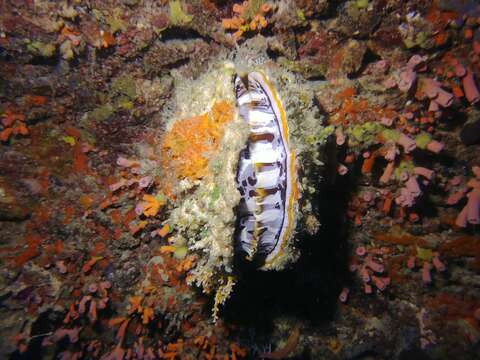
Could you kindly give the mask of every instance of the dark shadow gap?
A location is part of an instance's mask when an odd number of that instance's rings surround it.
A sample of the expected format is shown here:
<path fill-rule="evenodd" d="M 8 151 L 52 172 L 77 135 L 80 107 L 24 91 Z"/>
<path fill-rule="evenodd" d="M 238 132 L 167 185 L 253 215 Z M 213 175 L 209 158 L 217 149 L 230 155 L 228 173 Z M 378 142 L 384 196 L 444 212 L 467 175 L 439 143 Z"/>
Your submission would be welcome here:
<path fill-rule="evenodd" d="M 201 39 L 210 44 L 211 39 L 203 36 L 195 30 L 191 29 L 187 29 L 175 26 L 171 26 L 173 27 L 169 27 L 161 32 L 161 37 L 158 39 L 162 42 L 166 42 L 170 40 L 188 40 Z"/>
<path fill-rule="evenodd" d="M 228 323 L 238 326 L 243 329 L 242 337 L 250 350 L 261 348 L 272 336 L 274 321 L 280 317 L 292 317 L 303 323 L 314 326 L 318 326 L 332 321 L 337 309 L 337 299 L 342 287 L 349 283 L 347 229 L 344 216 L 350 195 L 354 185 L 351 178 L 347 176 L 337 176 L 336 146 L 332 138 L 323 151 L 326 165 L 322 170 L 322 176 L 315 176 L 317 192 L 310 200 L 313 208 L 313 212 L 319 219 L 322 225 L 316 234 L 310 235 L 303 229 L 298 227 L 296 248 L 300 251 L 301 255 L 297 262 L 284 271 L 259 271 L 253 266 L 243 266 L 232 296 L 227 302 L 221 317 Z"/>

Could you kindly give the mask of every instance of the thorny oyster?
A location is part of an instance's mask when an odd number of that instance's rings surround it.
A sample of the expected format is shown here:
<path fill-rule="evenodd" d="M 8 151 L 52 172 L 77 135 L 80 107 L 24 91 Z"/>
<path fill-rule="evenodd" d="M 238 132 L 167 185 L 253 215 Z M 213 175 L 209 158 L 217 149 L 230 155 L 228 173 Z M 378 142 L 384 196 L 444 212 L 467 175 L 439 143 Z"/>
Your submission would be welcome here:
<path fill-rule="evenodd" d="M 175 232 L 170 239 L 171 244 L 178 247 L 187 247 L 189 252 L 197 254 L 197 261 L 189 273 L 188 282 L 199 286 L 207 293 L 215 293 L 213 316 L 217 320 L 219 307 L 230 295 L 239 275 L 234 266 L 234 236 L 237 219 L 237 207 L 241 200 L 236 177 L 241 152 L 247 143 L 250 131 L 248 124 L 239 113 L 239 108 L 235 106 L 236 98 L 233 80 L 236 73 L 264 74 L 264 81 L 277 91 L 283 101 L 285 126 L 289 129 L 289 151 L 297 157 L 297 163 L 291 170 L 292 178 L 298 178 L 298 189 L 302 194 L 301 204 L 294 193 L 289 206 L 291 230 L 285 237 L 281 257 L 265 268 L 280 270 L 297 259 L 299 255 L 293 245 L 296 230 L 291 225 L 314 216 L 308 197 L 316 191 L 309 176 L 320 164 L 320 149 L 332 129 L 323 127 L 320 118 L 314 109 L 311 93 L 297 76 L 274 63 L 263 61 L 266 57 L 246 45 L 237 50 L 236 56 L 219 60 L 211 66 L 207 72 L 195 80 L 185 79 L 180 76 L 176 78 L 175 109 L 166 114 L 171 120 L 167 129 L 171 129 L 179 119 L 197 117 L 201 114 L 212 114 L 219 103 L 230 104 L 232 109 L 222 128 L 223 134 L 218 145 L 209 155 L 206 170 L 201 177 L 193 178 L 185 177 L 173 187 L 174 207 L 168 221 Z"/>

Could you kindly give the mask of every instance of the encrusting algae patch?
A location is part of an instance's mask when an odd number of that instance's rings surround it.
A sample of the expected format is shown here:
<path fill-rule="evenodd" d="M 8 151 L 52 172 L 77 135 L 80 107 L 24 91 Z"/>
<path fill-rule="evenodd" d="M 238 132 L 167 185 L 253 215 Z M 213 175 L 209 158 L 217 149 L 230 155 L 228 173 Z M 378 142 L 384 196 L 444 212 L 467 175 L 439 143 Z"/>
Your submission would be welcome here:
<path fill-rule="evenodd" d="M 176 181 L 186 178 L 192 180 L 198 180 L 207 175 L 209 158 L 217 150 L 224 133 L 225 124 L 233 119 L 234 113 L 234 108 L 231 102 L 225 100 L 215 101 L 210 111 L 201 115 L 186 119 L 179 120 L 175 122 L 170 130 L 166 133 L 161 146 L 161 150 L 163 155 L 161 165 L 165 175 L 164 185 L 164 189 L 167 194 L 171 194 L 169 190 Z"/>

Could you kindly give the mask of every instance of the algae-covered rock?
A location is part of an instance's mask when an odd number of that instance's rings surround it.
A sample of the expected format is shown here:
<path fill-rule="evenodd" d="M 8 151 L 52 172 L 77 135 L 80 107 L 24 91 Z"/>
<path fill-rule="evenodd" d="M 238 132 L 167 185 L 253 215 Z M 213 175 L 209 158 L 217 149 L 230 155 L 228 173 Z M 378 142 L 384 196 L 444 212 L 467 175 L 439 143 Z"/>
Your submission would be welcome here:
<path fill-rule="evenodd" d="M 110 30 L 112 34 L 114 34 L 119 31 L 126 31 L 128 27 L 128 22 L 122 19 L 123 11 L 121 8 L 118 7 L 113 9 L 113 11 L 110 16 L 109 15 L 106 19 L 107 24 L 110 26 Z"/>
<path fill-rule="evenodd" d="M 279 33 L 279 35 L 274 38 L 268 38 L 268 44 L 269 50 L 280 55 L 285 57 L 291 61 L 297 58 L 295 32 L 288 30 L 283 32 Z"/>
<path fill-rule="evenodd" d="M 183 69 L 196 75 L 206 70 L 209 59 L 214 55 L 218 54 L 218 48 L 215 47 L 200 39 L 190 39 L 184 41 L 174 40 L 158 43 L 149 48 L 144 58 L 144 66 L 147 72 L 156 74 L 168 71 L 171 67 L 175 67 L 184 64 L 189 64 Z"/>
<path fill-rule="evenodd" d="M 398 28 L 403 40 L 404 45 L 407 49 L 411 49 L 417 47 L 424 49 L 430 49 L 435 46 L 434 35 L 435 31 L 431 23 L 429 22 L 423 17 L 419 14 L 414 12 L 408 15 L 405 20 Z"/>
<path fill-rule="evenodd" d="M 350 1 L 346 2 L 339 14 L 338 22 L 335 31 L 338 31 L 349 37 L 358 37 L 362 38 L 368 36 L 372 31 L 380 22 L 382 18 L 381 10 L 377 8 L 373 2 L 371 4 L 367 1 L 363 0 L 358 0 L 354 1 Z"/>
<path fill-rule="evenodd" d="M 374 122 L 367 122 L 363 124 L 358 124 L 350 126 L 346 129 L 346 132 L 349 136 L 349 145 L 353 147 L 357 146 L 362 145 L 362 147 L 369 147 L 377 142 L 377 134 L 383 131 L 386 132 L 390 131 L 389 129 L 385 129 L 384 126 Z"/>
<path fill-rule="evenodd" d="M 136 96 L 136 87 L 135 80 L 133 76 L 128 74 L 128 75 L 121 76 L 116 78 L 112 81 L 111 88 L 112 95 L 125 95 L 128 99 L 133 100 Z"/>
<path fill-rule="evenodd" d="M 32 53 L 33 55 L 42 57 L 47 58 L 54 56 L 56 52 L 56 47 L 54 44 L 50 43 L 45 43 L 38 41 L 28 42 L 27 47 L 28 51 Z"/>
<path fill-rule="evenodd" d="M 328 0 L 299 0 L 295 2 L 299 5 L 298 6 L 306 18 L 309 18 L 317 16 L 322 14 L 325 13 L 328 8 L 329 2 Z"/>
<path fill-rule="evenodd" d="M 16 190 L 10 187 L 5 183 L 5 179 L 0 178 L 0 221 L 18 221 L 25 220 L 31 213 L 32 204 L 29 204 L 32 200 L 27 198 L 19 193 L 18 189 Z"/>
<path fill-rule="evenodd" d="M 179 0 L 173 0 L 169 2 L 169 8 L 170 22 L 174 25 L 181 25 L 186 24 L 192 21 L 192 16 L 189 15 L 183 10 L 181 1 Z"/>
<path fill-rule="evenodd" d="M 286 61 L 283 59 L 279 59 L 283 65 L 287 66 L 293 71 L 301 73 L 305 78 L 320 77 L 335 78 L 341 76 L 352 75 L 360 69 L 363 63 L 363 59 L 367 49 L 365 42 L 359 40 L 351 39 L 345 41 L 340 36 L 322 29 L 318 29 L 320 30 L 307 32 L 303 38 L 301 45 L 298 50 L 300 61 Z"/>
<path fill-rule="evenodd" d="M 72 50 L 72 45 L 71 41 L 67 40 L 60 45 L 60 52 L 62 56 L 63 59 L 68 60 L 69 60 L 73 59 L 74 55 L 73 48 Z"/>
<path fill-rule="evenodd" d="M 108 119 L 114 112 L 114 108 L 113 107 L 110 103 L 106 103 L 106 104 L 99 106 L 89 113 L 89 118 L 90 118 L 97 121 L 104 121 Z"/>
<path fill-rule="evenodd" d="M 351 75 L 359 70 L 363 63 L 363 59 L 367 49 L 366 43 L 352 39 L 351 39 L 342 47 L 341 51 L 343 55 L 341 62 L 341 72 L 344 74 Z"/>
<path fill-rule="evenodd" d="M 298 73 L 308 79 L 311 78 L 325 77 L 328 70 L 328 66 L 322 63 L 318 64 L 313 63 L 306 60 L 293 61 L 283 57 L 278 60 L 279 64 L 284 66 L 291 71 Z"/>

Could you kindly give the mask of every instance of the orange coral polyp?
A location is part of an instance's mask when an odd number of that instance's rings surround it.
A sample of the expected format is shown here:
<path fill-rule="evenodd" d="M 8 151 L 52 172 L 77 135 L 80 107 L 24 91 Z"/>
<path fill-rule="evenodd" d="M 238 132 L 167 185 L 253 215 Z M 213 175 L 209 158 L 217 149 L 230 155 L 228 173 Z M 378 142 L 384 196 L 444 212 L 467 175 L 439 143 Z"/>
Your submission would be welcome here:
<path fill-rule="evenodd" d="M 15 112 L 10 109 L 8 109 L 2 114 L 1 118 L 2 118 L 0 122 L 3 128 L 0 132 L 0 141 L 8 141 L 11 135 L 28 135 L 29 131 L 24 122 L 26 117 L 22 114 L 20 114 Z"/>
<path fill-rule="evenodd" d="M 243 6 L 239 4 L 234 4 L 233 7 L 232 11 L 238 14 L 241 14 L 244 10 L 244 6 Z"/>
<path fill-rule="evenodd" d="M 258 7 L 250 1 L 245 1 L 241 4 L 234 4 L 233 9 L 234 16 L 232 18 L 222 19 L 222 25 L 224 29 L 231 30 L 236 30 L 232 36 L 238 41 L 243 34 L 245 31 L 257 31 L 267 27 L 267 22 L 264 16 L 267 13 L 271 10 L 271 6 L 265 3 L 262 4 Z"/>
<path fill-rule="evenodd" d="M 260 11 L 265 14 L 266 13 L 270 11 L 271 10 L 271 6 L 270 5 L 265 3 L 266 4 L 262 4 L 260 8 Z"/>
<path fill-rule="evenodd" d="M 208 163 L 210 155 L 217 149 L 221 139 L 223 137 L 225 124 L 233 119 L 234 109 L 233 105 L 229 102 L 225 101 L 216 101 L 210 112 L 194 117 L 176 121 L 171 129 L 165 136 L 161 147 L 163 155 L 162 167 L 167 179 L 171 176 L 172 170 L 175 178 L 169 180 L 179 180 L 183 178 L 194 180 L 202 178 L 208 174 Z"/>
<path fill-rule="evenodd" d="M 164 205 L 164 202 L 160 200 L 156 197 L 151 195 L 146 194 L 142 197 L 145 202 L 143 214 L 148 217 L 151 216 L 156 216 L 161 206 Z"/>
<path fill-rule="evenodd" d="M 259 16 L 258 22 L 259 22 L 261 28 L 265 28 L 267 26 L 267 22 L 265 18 L 263 16 Z"/>

